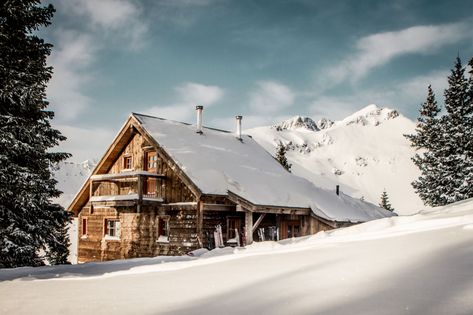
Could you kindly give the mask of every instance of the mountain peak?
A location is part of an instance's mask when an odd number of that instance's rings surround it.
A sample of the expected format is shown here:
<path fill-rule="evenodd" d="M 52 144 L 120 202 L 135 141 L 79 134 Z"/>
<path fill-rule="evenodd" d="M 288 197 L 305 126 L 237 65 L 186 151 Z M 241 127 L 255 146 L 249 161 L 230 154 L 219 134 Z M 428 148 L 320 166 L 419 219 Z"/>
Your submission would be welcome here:
<path fill-rule="evenodd" d="M 383 121 L 395 118 L 399 116 L 399 113 L 395 110 L 387 108 L 381 108 L 375 104 L 371 104 L 367 106 L 347 117 L 340 122 L 345 125 L 355 124 L 368 125 L 372 125 L 377 126 Z"/>
<path fill-rule="evenodd" d="M 298 116 L 294 116 L 294 117 L 275 125 L 272 127 L 279 131 L 284 130 L 288 130 L 305 129 L 313 131 L 318 131 L 319 129 L 317 125 L 312 119 L 308 117 Z"/>

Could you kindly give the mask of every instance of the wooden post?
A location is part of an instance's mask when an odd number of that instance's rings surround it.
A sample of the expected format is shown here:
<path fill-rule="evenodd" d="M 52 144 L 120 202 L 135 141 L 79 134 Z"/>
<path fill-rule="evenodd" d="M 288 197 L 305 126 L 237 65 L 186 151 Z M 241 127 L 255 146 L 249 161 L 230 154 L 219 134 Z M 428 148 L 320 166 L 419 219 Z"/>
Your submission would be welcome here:
<path fill-rule="evenodd" d="M 204 202 L 203 202 L 200 200 L 197 204 L 197 232 L 199 244 L 201 247 L 202 249 L 203 245 L 203 214 Z"/>
<path fill-rule="evenodd" d="M 246 245 L 248 245 L 252 244 L 253 240 L 253 213 L 249 211 L 245 211 L 245 222 L 246 240 Z"/>
<path fill-rule="evenodd" d="M 137 212 L 139 213 L 141 212 L 141 208 L 143 197 L 143 176 L 139 175 L 138 176 L 138 188 L 137 186 L 138 193 L 138 197 Z"/>
<path fill-rule="evenodd" d="M 90 180 L 89 183 L 89 191 L 90 197 L 89 195 L 90 208 L 89 213 L 92 214 L 93 212 L 93 205 L 91 199 L 93 196 L 94 192 L 93 187 L 94 183 L 93 180 Z"/>

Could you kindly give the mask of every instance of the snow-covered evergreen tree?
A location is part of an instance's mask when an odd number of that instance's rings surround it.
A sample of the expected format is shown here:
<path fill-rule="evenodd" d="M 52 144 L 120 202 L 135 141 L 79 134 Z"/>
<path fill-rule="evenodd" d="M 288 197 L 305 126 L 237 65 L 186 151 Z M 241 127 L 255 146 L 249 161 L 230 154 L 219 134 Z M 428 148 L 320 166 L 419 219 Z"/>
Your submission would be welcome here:
<path fill-rule="evenodd" d="M 290 172 L 292 164 L 288 163 L 286 156 L 286 147 L 280 142 L 277 147 L 276 150 L 276 158 L 279 163 L 288 171 Z"/>
<path fill-rule="evenodd" d="M 440 168 L 439 164 L 439 158 L 441 142 L 442 128 L 440 122 L 440 118 L 436 117 L 440 113 L 440 109 L 436 102 L 435 95 L 429 84 L 427 97 L 426 101 L 421 105 L 419 118 L 417 120 L 416 129 L 416 133 L 411 135 L 405 135 L 411 141 L 411 145 L 422 152 L 416 154 L 412 159 L 414 163 L 421 171 L 421 176 L 411 184 L 424 202 L 429 205 L 435 206 L 439 205 L 440 195 L 437 190 L 440 179 L 437 173 Z"/>
<path fill-rule="evenodd" d="M 392 212 L 394 211 L 394 209 L 391 204 L 390 204 L 388 195 L 386 191 L 387 190 L 383 190 L 383 192 L 381 196 L 381 200 L 379 204 L 380 207 Z"/>
<path fill-rule="evenodd" d="M 448 79 L 449 87 L 444 91 L 446 114 L 438 119 L 437 115 L 440 111 L 435 101 L 435 97 L 430 86 L 427 100 L 422 105 L 415 134 L 406 136 L 416 148 L 422 150 L 412 159 L 421 171 L 421 176 L 412 185 L 426 205 L 439 206 L 473 197 L 473 143 L 473 106 L 472 102 L 473 88 L 473 78 L 467 79 L 464 74 L 465 70 L 458 57 Z"/>
<path fill-rule="evenodd" d="M 438 175 L 441 180 L 441 185 L 437 188 L 440 195 L 440 204 L 443 205 L 473 197 L 473 149 L 472 145 L 473 129 L 473 105 L 469 96 L 471 88 L 471 78 L 469 81 L 464 74 L 465 70 L 462 65 L 459 57 L 457 57 L 455 65 L 448 79 L 449 86 L 445 91 L 445 108 L 447 113 L 442 117 L 441 122 L 443 131 L 439 157 L 440 157 L 440 171 Z"/>
<path fill-rule="evenodd" d="M 67 153 L 53 153 L 49 150 L 66 138 L 50 126 L 50 121 L 54 116 L 52 112 L 46 110 L 48 104 L 45 93 L 46 85 L 51 76 L 52 68 L 47 66 L 46 62 L 52 46 L 36 35 L 39 27 L 49 25 L 54 12 L 53 5 L 41 6 L 40 0 L 8 0 L 0 5 L 0 267 L 34 266 L 43 264 L 43 257 L 39 256 L 42 249 L 52 263 L 66 263 L 68 240 L 66 229 L 70 214 L 60 206 L 52 203 L 51 199 L 60 195 L 50 169 L 52 165 L 69 157 Z"/>
<path fill-rule="evenodd" d="M 439 131 L 440 126 L 439 124 L 439 120 L 437 116 L 441 111 L 436 101 L 434 92 L 429 84 L 428 88 L 428 92 L 426 101 L 422 104 L 419 111 L 420 115 L 417 120 L 416 129 L 416 133 L 412 135 L 405 135 L 411 141 L 411 145 L 417 148 L 421 148 L 431 150 L 435 147 L 439 137 Z"/>

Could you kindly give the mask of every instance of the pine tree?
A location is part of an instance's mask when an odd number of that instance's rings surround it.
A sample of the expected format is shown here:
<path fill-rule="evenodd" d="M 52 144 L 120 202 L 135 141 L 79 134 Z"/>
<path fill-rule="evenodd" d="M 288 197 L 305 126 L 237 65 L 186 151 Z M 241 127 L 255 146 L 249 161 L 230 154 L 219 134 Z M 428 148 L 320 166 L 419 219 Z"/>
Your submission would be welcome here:
<path fill-rule="evenodd" d="M 438 119 L 437 114 L 441 111 L 437 106 L 433 93 L 430 87 L 427 99 L 422 105 L 415 134 L 406 136 L 411 142 L 412 146 L 424 150 L 414 156 L 413 161 L 420 168 L 421 176 L 413 182 L 413 186 L 425 204 L 433 206 L 440 206 L 473 197 L 473 143 L 473 73 L 470 72 L 470 79 L 465 78 L 465 71 L 458 57 L 448 79 L 449 87 L 444 91 L 446 114 Z"/>
<path fill-rule="evenodd" d="M 449 86 L 445 91 L 445 108 L 447 113 L 441 118 L 442 131 L 439 161 L 440 168 L 437 174 L 441 180 L 441 185 L 437 188 L 440 195 L 440 206 L 473 197 L 473 155 L 473 148 L 472 144 L 473 132 L 473 106 L 471 100 L 471 77 L 469 81 L 464 74 L 465 70 L 462 66 L 460 58 L 457 57 L 455 65 L 448 79 Z"/>
<path fill-rule="evenodd" d="M 438 140 L 439 135 L 438 134 L 440 125 L 437 116 L 441 111 L 437 104 L 434 93 L 430 84 L 428 87 L 428 93 L 426 101 L 421 105 L 420 111 L 420 116 L 417 120 L 416 129 L 416 133 L 412 135 L 404 135 L 411 141 L 411 145 L 417 148 L 421 148 L 431 150 L 435 147 Z"/>
<path fill-rule="evenodd" d="M 291 170 L 292 164 L 288 163 L 286 156 L 286 147 L 281 143 L 283 142 L 279 142 L 279 143 L 276 150 L 276 158 L 279 163 L 288 171 L 290 172 Z"/>
<path fill-rule="evenodd" d="M 435 170 L 439 169 L 438 161 L 439 147 L 441 143 L 441 136 L 442 132 L 439 118 L 437 116 L 441 110 L 438 106 L 431 86 L 429 84 L 427 97 L 426 101 L 421 105 L 419 118 L 417 120 L 416 129 L 416 133 L 412 135 L 404 135 L 411 141 L 411 145 L 422 152 L 415 155 L 412 159 L 414 163 L 421 171 L 421 176 L 416 180 L 412 184 L 415 190 L 426 204 L 434 206 L 438 205 L 440 197 L 436 189 L 439 185 L 439 179 Z"/>
<path fill-rule="evenodd" d="M 36 266 L 43 264 L 44 257 L 39 256 L 42 249 L 52 263 L 66 263 L 68 240 L 66 228 L 71 216 L 59 204 L 53 204 L 51 199 L 60 195 L 50 168 L 70 155 L 65 153 L 53 153 L 49 150 L 65 139 L 60 132 L 51 127 L 50 122 L 54 115 L 51 111 L 46 111 L 47 105 L 45 90 L 52 73 L 52 68 L 47 66 L 46 62 L 52 46 L 36 35 L 40 27 L 49 25 L 55 10 L 52 5 L 42 7 L 39 0 L 8 0 L 0 5 L 0 267 Z"/>
<path fill-rule="evenodd" d="M 383 190 L 383 192 L 381 196 L 381 201 L 379 205 L 380 207 L 392 212 L 394 211 L 394 208 L 392 208 L 391 204 L 390 204 L 388 195 L 386 191 L 387 190 Z"/>

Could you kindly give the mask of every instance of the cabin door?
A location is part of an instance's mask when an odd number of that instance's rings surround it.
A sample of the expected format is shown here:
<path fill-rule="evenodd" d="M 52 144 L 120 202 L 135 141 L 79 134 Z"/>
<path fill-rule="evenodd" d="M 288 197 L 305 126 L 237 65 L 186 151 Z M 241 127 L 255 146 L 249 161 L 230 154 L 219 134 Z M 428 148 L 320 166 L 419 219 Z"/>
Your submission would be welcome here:
<path fill-rule="evenodd" d="M 281 239 L 283 239 L 302 236 L 300 234 L 300 221 L 298 220 L 285 220 L 287 221 L 282 221 L 281 226 Z"/>
<path fill-rule="evenodd" d="M 146 152 L 145 157 L 145 169 L 149 172 L 156 173 L 157 163 L 157 157 L 156 152 Z M 156 178 L 147 178 L 145 182 L 144 183 L 144 193 L 147 195 L 156 195 L 157 187 L 157 183 Z"/>

